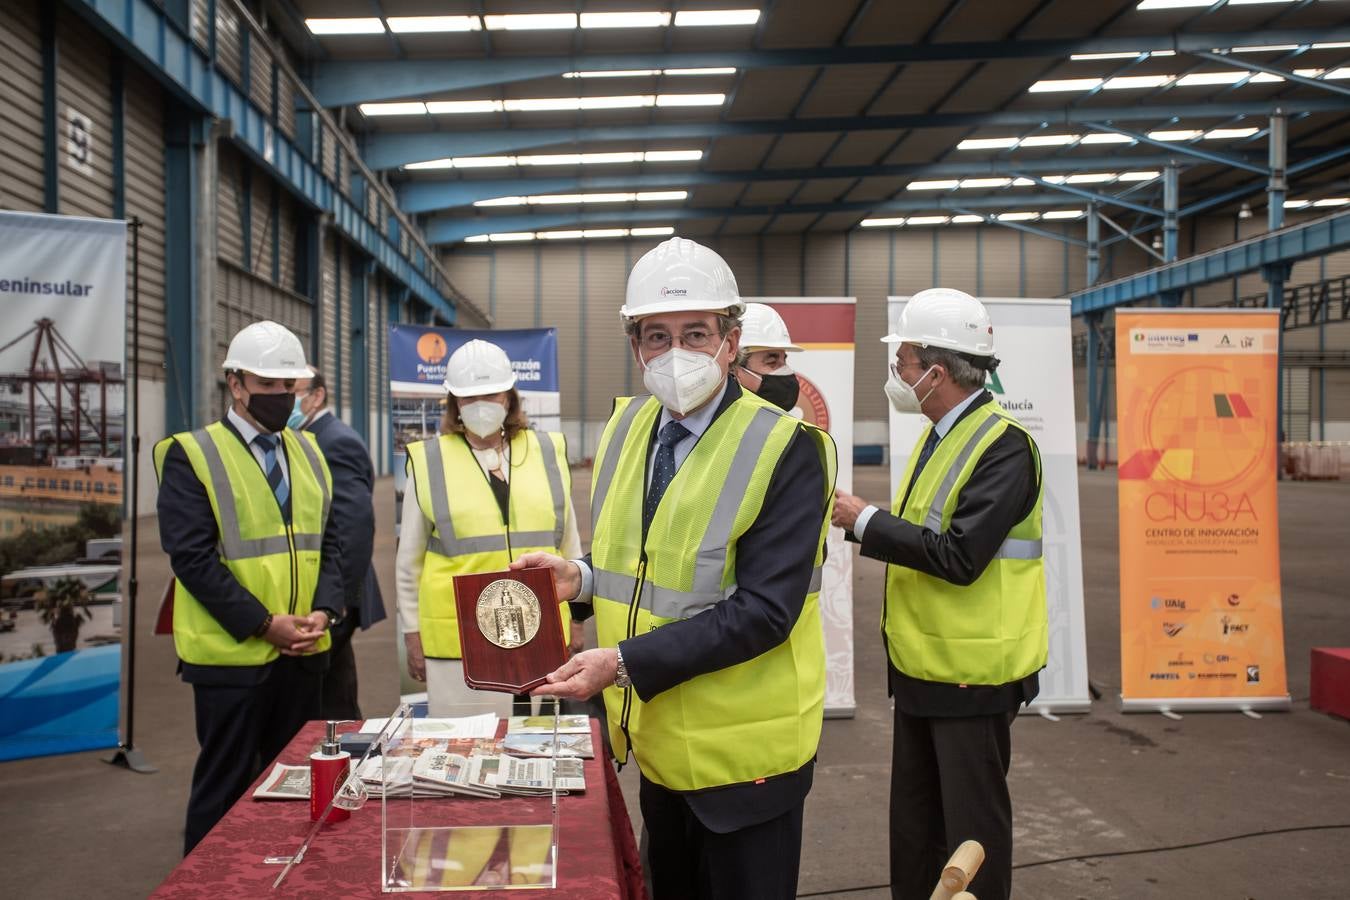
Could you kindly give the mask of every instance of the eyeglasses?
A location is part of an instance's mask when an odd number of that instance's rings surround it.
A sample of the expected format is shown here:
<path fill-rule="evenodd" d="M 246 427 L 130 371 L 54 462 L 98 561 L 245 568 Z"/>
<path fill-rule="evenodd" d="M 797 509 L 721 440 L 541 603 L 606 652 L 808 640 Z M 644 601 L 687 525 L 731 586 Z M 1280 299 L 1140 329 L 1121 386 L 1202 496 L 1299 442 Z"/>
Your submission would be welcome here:
<path fill-rule="evenodd" d="M 898 365 L 894 362 L 890 363 L 889 368 L 896 378 L 901 378 L 900 373 L 906 368 L 911 367 L 922 366 L 921 362 L 915 361 L 913 362 L 902 362 Z"/>
<path fill-rule="evenodd" d="M 655 328 L 639 337 L 639 342 L 643 349 L 654 352 L 663 352 L 669 349 L 676 339 L 683 348 L 697 350 L 706 348 L 712 345 L 712 341 L 720 336 L 714 332 L 697 328 L 692 328 L 683 332 L 677 339 L 669 333 Z"/>

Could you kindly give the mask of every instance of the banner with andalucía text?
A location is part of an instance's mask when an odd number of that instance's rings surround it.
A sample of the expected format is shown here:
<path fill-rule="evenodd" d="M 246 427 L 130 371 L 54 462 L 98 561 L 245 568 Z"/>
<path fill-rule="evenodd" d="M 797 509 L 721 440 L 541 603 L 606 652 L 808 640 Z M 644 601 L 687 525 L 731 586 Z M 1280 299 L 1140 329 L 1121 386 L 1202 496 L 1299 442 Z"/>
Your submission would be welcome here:
<path fill-rule="evenodd" d="M 1117 388 L 1119 400 L 1119 487 L 1122 708 L 1126 710 L 1283 709 L 1288 707 L 1281 610 L 1277 483 L 1278 310 L 1150 310 L 1117 311 Z"/>

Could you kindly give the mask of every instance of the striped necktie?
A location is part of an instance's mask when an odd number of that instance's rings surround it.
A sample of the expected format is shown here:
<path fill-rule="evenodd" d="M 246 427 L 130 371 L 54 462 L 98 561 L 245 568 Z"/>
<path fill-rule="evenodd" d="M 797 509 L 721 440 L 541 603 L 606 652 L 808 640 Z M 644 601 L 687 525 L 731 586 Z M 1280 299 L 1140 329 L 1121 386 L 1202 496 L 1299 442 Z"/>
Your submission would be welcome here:
<path fill-rule="evenodd" d="M 660 429 L 657 437 L 658 447 L 655 457 L 652 475 L 644 507 L 644 530 L 650 523 L 664 493 L 676 473 L 674 446 L 691 433 L 687 428 L 678 422 L 672 420 Z"/>
<path fill-rule="evenodd" d="M 289 523 L 291 519 L 290 496 L 289 486 L 283 475 L 280 463 L 277 457 L 278 449 L 278 439 L 276 435 L 259 433 L 253 440 L 263 451 L 263 471 L 281 510 L 285 521 Z"/>

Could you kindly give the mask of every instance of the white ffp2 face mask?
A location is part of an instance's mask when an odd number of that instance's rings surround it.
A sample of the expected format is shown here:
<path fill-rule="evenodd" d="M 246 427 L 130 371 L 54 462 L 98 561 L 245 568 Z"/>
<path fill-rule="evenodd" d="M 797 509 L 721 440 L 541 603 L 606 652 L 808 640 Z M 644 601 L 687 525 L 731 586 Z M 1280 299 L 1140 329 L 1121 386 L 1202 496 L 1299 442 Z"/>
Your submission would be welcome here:
<path fill-rule="evenodd" d="M 482 439 L 500 432 L 508 411 L 501 403 L 491 400 L 481 400 L 464 404 L 460 408 L 460 419 L 468 431 Z"/>
<path fill-rule="evenodd" d="M 914 387 L 901 379 L 891 372 L 884 387 L 885 392 L 893 408 L 900 413 L 918 414 L 922 412 L 922 404 L 928 399 L 935 387 L 931 388 L 922 398 L 918 397 Z M 934 367 L 929 367 L 915 384 L 920 382 L 932 372 Z"/>
<path fill-rule="evenodd" d="M 641 359 L 644 371 L 643 383 L 658 401 L 674 414 L 682 416 L 706 402 L 723 382 L 725 377 L 715 358 L 720 355 L 726 344 L 725 337 L 714 355 L 674 347 L 649 362 Z"/>

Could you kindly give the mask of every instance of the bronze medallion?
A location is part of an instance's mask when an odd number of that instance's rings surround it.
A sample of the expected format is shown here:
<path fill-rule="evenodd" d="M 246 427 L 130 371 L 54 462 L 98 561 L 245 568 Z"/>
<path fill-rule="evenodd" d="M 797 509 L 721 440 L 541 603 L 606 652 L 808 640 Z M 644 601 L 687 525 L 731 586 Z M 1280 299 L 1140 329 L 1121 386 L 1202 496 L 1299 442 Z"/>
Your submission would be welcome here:
<path fill-rule="evenodd" d="M 488 584 L 479 595 L 476 606 L 476 618 L 479 629 L 483 636 L 496 646 L 506 649 L 513 649 L 529 643 L 537 634 L 541 622 L 540 604 L 537 596 L 526 584 L 513 579 L 498 579 Z"/>

